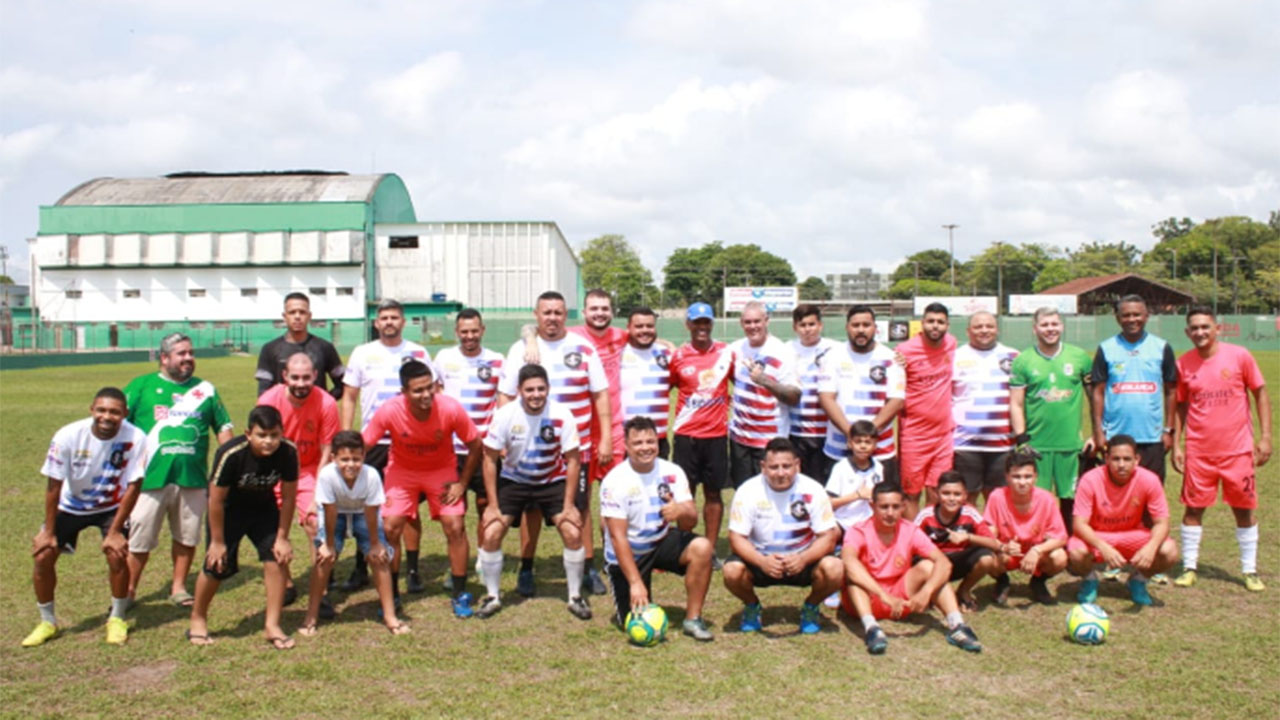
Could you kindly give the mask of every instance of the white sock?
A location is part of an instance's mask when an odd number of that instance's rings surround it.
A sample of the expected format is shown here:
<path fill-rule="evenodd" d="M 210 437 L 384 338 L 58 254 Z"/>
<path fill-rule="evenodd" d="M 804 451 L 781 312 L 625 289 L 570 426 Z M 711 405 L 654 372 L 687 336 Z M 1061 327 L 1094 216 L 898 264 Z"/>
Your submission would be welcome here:
<path fill-rule="evenodd" d="M 964 623 L 963 616 L 959 611 L 954 611 L 947 614 L 945 618 L 945 622 L 949 629 L 954 629 Z"/>
<path fill-rule="evenodd" d="M 867 614 L 869 615 L 864 615 L 860 618 L 865 631 L 869 631 L 880 626 L 873 615 Z"/>
<path fill-rule="evenodd" d="M 1203 529 L 1200 525 L 1193 526 L 1182 524 L 1180 530 L 1182 561 L 1184 569 L 1193 571 L 1197 569 L 1199 552 Z"/>
<path fill-rule="evenodd" d="M 1257 572 L 1257 553 L 1259 533 L 1258 526 L 1255 525 L 1247 528 L 1236 528 L 1236 536 L 1239 546 L 1242 572 L 1246 574 L 1252 574 Z"/>
<path fill-rule="evenodd" d="M 117 598 L 112 596 L 111 604 L 110 617 L 124 619 L 129 601 L 127 597 Z"/>
<path fill-rule="evenodd" d="M 503 554 L 501 550 L 495 551 L 488 551 L 481 549 L 478 552 L 478 561 L 480 569 L 480 573 L 488 595 L 495 598 L 499 597 L 500 578 L 503 566 Z"/>
<path fill-rule="evenodd" d="M 581 587 L 585 563 L 585 548 L 580 548 L 576 550 L 570 550 L 566 548 L 563 552 L 563 561 L 568 589 L 568 596 L 570 600 L 581 595 Z"/>
<path fill-rule="evenodd" d="M 47 603 L 37 603 L 37 607 L 41 616 L 41 620 L 55 625 L 57 624 L 53 601 L 52 600 Z"/>

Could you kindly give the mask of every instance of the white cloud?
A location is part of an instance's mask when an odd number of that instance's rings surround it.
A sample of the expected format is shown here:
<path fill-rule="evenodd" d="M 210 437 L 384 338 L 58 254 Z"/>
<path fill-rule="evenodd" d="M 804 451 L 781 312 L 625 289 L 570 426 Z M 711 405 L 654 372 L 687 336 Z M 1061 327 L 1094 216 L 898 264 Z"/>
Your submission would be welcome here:
<path fill-rule="evenodd" d="M 375 103 L 384 117 L 411 130 L 422 130 L 435 124 L 439 114 L 447 110 L 439 104 L 440 98 L 461 82 L 464 76 L 464 65 L 461 55 L 456 52 L 447 52 L 432 56 L 391 77 L 373 82 L 369 89 L 369 96 Z"/>

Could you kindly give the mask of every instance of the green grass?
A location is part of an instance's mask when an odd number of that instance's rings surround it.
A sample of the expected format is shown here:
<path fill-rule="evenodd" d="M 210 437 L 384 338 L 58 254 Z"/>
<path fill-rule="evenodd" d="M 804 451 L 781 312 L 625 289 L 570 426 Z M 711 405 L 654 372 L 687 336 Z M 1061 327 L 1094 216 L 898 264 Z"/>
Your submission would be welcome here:
<path fill-rule="evenodd" d="M 423 548 L 429 593 L 405 599 L 413 634 L 393 639 L 375 621 L 375 593 L 366 590 L 339 601 L 341 616 L 287 654 L 268 650 L 261 637 L 263 595 L 259 565 L 243 550 L 242 573 L 216 596 L 209 621 L 217 645 L 193 648 L 181 640 L 188 613 L 166 604 L 168 557 L 159 552 L 145 574 L 136 628 L 125 648 L 102 643 L 108 588 L 95 534 L 84 534 L 80 552 L 59 561 L 58 615 L 69 631 L 43 648 L 21 649 L 18 643 L 38 620 L 30 584 L 30 539 L 41 522 L 43 482 L 38 473 L 47 442 L 58 426 L 84 416 L 93 390 L 153 369 L 142 364 L 0 372 L 0 715 L 7 716 L 484 716 L 569 716 L 606 712 L 611 716 L 772 717 L 901 716 L 966 717 L 1275 717 L 1280 711 L 1280 482 L 1279 458 L 1260 473 L 1261 569 L 1271 588 L 1263 594 L 1248 594 L 1239 582 L 1238 559 L 1229 511 L 1219 506 L 1208 514 L 1201 560 L 1202 582 L 1193 589 L 1154 588 L 1162 606 L 1134 614 L 1120 583 L 1105 584 L 1100 602 L 1113 616 L 1111 638 L 1096 649 L 1074 645 L 1062 637 L 1066 605 L 1043 609 L 1016 593 L 1012 609 L 986 608 L 971 619 L 987 650 L 975 657 L 946 645 L 935 616 L 916 623 L 887 623 L 892 642 L 886 657 L 870 658 L 849 623 L 826 610 L 824 632 L 814 637 L 797 636 L 799 590 L 765 590 L 765 634 L 747 637 L 734 632 L 740 607 L 714 576 L 706 613 L 718 636 L 705 646 L 678 635 L 654 649 L 632 649 L 608 623 L 604 598 L 592 599 L 598 618 L 583 624 L 564 611 L 559 542 L 545 532 L 538 567 L 540 597 L 508 606 L 492 621 L 455 621 L 439 584 L 446 567 L 440 531 L 428 526 Z M 253 402 L 252 358 L 200 361 L 199 374 L 218 385 L 239 424 Z M 679 625 L 684 591 L 672 575 L 657 575 L 654 592 Z M 1280 352 L 1258 355 L 1271 388 L 1280 387 Z M 1062 577 L 1051 583 L 1064 601 L 1074 595 L 1075 583 Z M 285 611 L 286 630 L 295 630 L 303 615 L 299 604 Z M 1168 493 L 1176 514 L 1179 476 L 1171 473 Z M 504 594 L 514 601 L 514 572 L 503 576 Z M 295 552 L 304 553 L 303 534 L 294 529 Z M 338 570 L 344 577 L 351 563 L 349 548 Z M 984 604 L 990 597 L 989 582 L 977 592 Z"/>

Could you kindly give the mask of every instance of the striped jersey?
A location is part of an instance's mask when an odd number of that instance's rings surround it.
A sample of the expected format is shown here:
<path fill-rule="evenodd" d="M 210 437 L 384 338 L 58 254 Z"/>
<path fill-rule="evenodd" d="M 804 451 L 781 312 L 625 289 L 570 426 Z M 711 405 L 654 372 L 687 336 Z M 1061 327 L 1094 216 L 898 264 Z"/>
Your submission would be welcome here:
<path fill-rule="evenodd" d="M 879 342 L 867 353 L 855 352 L 847 342 L 824 356 L 819 375 L 819 393 L 835 393 L 835 398 L 850 424 L 859 420 L 871 421 L 890 399 L 901 399 L 905 397 L 905 382 L 903 369 L 895 361 L 893 351 Z M 834 423 L 829 423 L 824 452 L 831 459 L 841 459 L 849 454 L 847 440 Z M 882 460 L 894 457 L 896 453 L 894 425 L 890 423 L 878 437 L 875 457 Z"/>
<path fill-rule="evenodd" d="M 634 557 L 639 558 L 652 552 L 670 531 L 670 525 L 659 512 L 664 504 L 691 501 L 692 495 L 684 472 L 677 464 L 658 458 L 650 472 L 640 474 L 626 460 L 614 467 L 602 481 L 600 489 L 600 517 L 627 520 L 627 540 Z M 611 534 L 605 530 L 605 563 L 617 564 L 617 558 Z"/>
<path fill-rule="evenodd" d="M 503 355 L 493 350 L 482 347 L 476 357 L 467 357 L 461 350 L 459 345 L 439 350 L 434 362 L 440 373 L 444 394 L 458 400 L 481 435 L 485 433 L 495 411 L 498 392 L 498 386 L 504 361 Z M 467 455 L 467 447 L 455 434 L 454 441 L 455 454 Z"/>
<path fill-rule="evenodd" d="M 346 370 L 343 375 L 343 381 L 346 386 L 357 388 L 360 392 L 361 410 L 361 428 L 366 427 L 382 404 L 401 393 L 399 374 L 400 366 L 412 359 L 431 365 L 430 355 L 421 345 L 408 341 L 403 341 L 397 346 L 388 346 L 376 340 L 356 347 L 349 357 Z M 379 442 L 383 444 L 390 442 L 387 437 Z M 433 376 L 437 375 L 433 366 Z"/>
<path fill-rule="evenodd" d="M 811 545 L 819 534 L 835 527 L 836 523 L 829 499 L 823 486 L 807 476 L 798 473 L 790 489 L 782 492 L 773 490 L 761 474 L 749 479 L 735 492 L 730 512 L 729 530 L 746 537 L 758 551 L 764 554 L 790 554 L 803 551 Z"/>
<path fill-rule="evenodd" d="M 750 447 L 763 448 L 772 438 L 789 435 L 789 408 L 762 386 L 754 384 L 750 378 L 753 367 L 760 365 L 768 377 L 778 384 L 797 386 L 795 357 L 789 345 L 770 334 L 759 347 L 753 347 L 747 338 L 741 338 L 730 345 L 735 357 L 733 377 L 734 390 L 731 398 L 730 437 L 733 442 Z"/>
<path fill-rule="evenodd" d="M 824 337 L 812 346 L 805 346 L 796 338 L 789 343 L 796 359 L 795 370 L 801 397 L 799 404 L 789 408 L 790 421 L 790 435 L 800 437 L 821 438 L 826 436 L 828 428 L 828 418 L 819 401 L 818 392 L 818 379 L 820 372 L 820 363 L 827 353 L 840 347 L 839 341 Z"/>
<path fill-rule="evenodd" d="M 68 424 L 57 431 L 52 439 L 41 473 L 50 479 L 62 481 L 58 503 L 59 511 L 77 515 L 90 515 L 116 509 L 123 498 L 126 486 L 143 478 L 146 470 L 146 434 L 124 419 L 114 437 L 108 440 L 100 440 L 92 432 L 94 420 L 90 417 Z"/>
<path fill-rule="evenodd" d="M 638 348 L 628 344 L 622 351 L 620 361 L 620 396 L 622 411 L 620 421 L 624 423 L 632 417 L 647 416 L 654 422 L 659 438 L 666 438 L 670 406 L 670 356 L 666 350 L 655 343 L 646 348 Z"/>
<path fill-rule="evenodd" d="M 591 344 L 595 349 L 607 382 L 611 413 L 611 424 L 610 433 L 615 445 L 614 459 L 621 457 L 622 452 L 619 446 L 622 436 L 622 402 L 619 376 L 622 351 L 629 345 L 629 333 L 625 329 L 611 326 L 606 328 L 602 336 L 596 336 L 586 325 L 567 328 L 567 333 L 576 334 Z M 598 424 L 592 427 L 593 439 L 600 438 Z"/>
<path fill-rule="evenodd" d="M 733 350 L 723 342 L 714 341 L 706 351 L 700 351 L 690 343 L 683 344 L 673 356 L 669 365 L 671 381 L 677 389 L 677 407 L 674 422 L 674 434 L 695 438 L 725 437 L 728 433 L 728 385 L 734 366 Z"/>
<path fill-rule="evenodd" d="M 594 409 L 591 393 L 608 390 L 608 382 L 600 359 L 593 344 L 575 333 L 566 333 L 560 340 L 548 341 L 540 337 L 536 338 L 541 364 L 548 373 L 550 389 L 549 402 L 561 405 L 575 417 L 577 434 L 585 465 L 591 444 Z M 518 372 L 524 365 L 524 339 L 512 345 L 507 355 L 498 389 L 504 394 L 518 399 Z"/>
<path fill-rule="evenodd" d="M 1019 351 L 999 343 L 987 350 L 980 350 L 966 344 L 956 349 L 952 382 L 953 400 L 952 411 L 955 424 L 954 437 L 954 449 L 958 451 L 1004 452 L 1013 446 L 1009 405 L 1009 379 L 1013 361 Z"/>
<path fill-rule="evenodd" d="M 514 482 L 533 485 L 543 485 L 565 480 L 567 469 L 563 454 L 580 448 L 577 424 L 571 412 L 562 405 L 549 401 L 539 415 L 528 415 L 519 400 L 509 403 L 496 411 L 483 441 L 485 447 L 506 453 L 499 476 Z"/>

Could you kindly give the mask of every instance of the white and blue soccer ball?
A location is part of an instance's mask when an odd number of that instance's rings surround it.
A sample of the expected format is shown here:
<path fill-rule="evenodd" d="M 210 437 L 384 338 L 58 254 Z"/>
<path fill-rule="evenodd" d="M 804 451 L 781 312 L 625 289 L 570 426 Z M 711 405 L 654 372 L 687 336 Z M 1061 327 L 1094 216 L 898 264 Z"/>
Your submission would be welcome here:
<path fill-rule="evenodd" d="M 1068 636 L 1075 642 L 1086 645 L 1097 645 L 1103 643 L 1109 633 L 1110 625 L 1109 615 L 1099 606 L 1092 603 L 1074 605 L 1069 611 L 1066 617 L 1066 627 Z"/>

